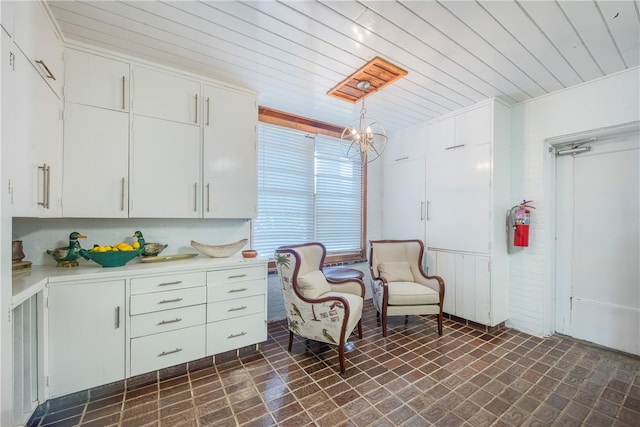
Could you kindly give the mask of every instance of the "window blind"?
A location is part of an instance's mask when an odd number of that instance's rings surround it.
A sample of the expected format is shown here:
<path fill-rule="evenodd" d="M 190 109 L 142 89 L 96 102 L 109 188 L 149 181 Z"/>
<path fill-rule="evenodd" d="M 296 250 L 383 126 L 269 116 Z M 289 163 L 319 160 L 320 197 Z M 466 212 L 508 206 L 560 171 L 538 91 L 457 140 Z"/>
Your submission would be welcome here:
<path fill-rule="evenodd" d="M 362 166 L 343 157 L 338 139 L 317 135 L 313 135 L 287 128 L 261 123 L 258 128 L 258 215 L 253 221 L 253 247 L 261 254 L 271 257 L 278 246 L 316 241 L 322 242 L 330 253 L 359 252 L 361 243 L 362 222 Z"/>

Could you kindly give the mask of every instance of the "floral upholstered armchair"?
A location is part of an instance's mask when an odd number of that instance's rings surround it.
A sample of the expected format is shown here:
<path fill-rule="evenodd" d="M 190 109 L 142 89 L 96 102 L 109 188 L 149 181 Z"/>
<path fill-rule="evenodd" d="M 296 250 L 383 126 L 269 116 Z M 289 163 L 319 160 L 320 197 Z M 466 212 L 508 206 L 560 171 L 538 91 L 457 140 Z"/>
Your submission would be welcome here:
<path fill-rule="evenodd" d="M 291 352 L 294 334 L 306 338 L 338 346 L 340 369 L 341 374 L 345 372 L 344 357 L 346 341 L 357 326 L 359 339 L 363 337 L 361 322 L 364 294 L 365 296 L 364 284 L 361 279 L 328 280 L 322 271 L 327 249 L 321 243 L 315 242 L 300 245 L 283 246 L 277 249 L 275 255 L 277 269 L 281 284 L 287 316 L 289 332 L 288 352 Z"/>
<path fill-rule="evenodd" d="M 445 282 L 440 276 L 427 276 L 422 268 L 422 260 L 424 252 L 424 246 L 422 240 L 379 240 L 370 242 L 370 250 L 369 263 L 374 306 L 377 310 L 377 317 L 382 316 L 382 336 L 387 337 L 387 316 L 405 315 L 405 325 L 409 315 L 426 315 L 433 314 L 437 315 L 438 334 L 442 336 L 443 306 L 445 291 Z"/>

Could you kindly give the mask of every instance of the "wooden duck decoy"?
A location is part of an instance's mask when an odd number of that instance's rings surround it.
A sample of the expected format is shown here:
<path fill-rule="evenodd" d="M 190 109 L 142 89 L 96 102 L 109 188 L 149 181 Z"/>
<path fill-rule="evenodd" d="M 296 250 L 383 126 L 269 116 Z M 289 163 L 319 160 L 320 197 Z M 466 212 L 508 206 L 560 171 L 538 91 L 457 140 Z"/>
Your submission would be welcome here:
<path fill-rule="evenodd" d="M 86 236 L 74 231 L 69 236 L 69 245 L 66 247 L 60 247 L 53 250 L 47 250 L 47 253 L 51 255 L 57 262 L 57 267 L 73 267 L 78 266 L 77 258 L 82 255 L 81 254 L 82 247 L 78 241 L 79 238 L 86 238 Z"/>
<path fill-rule="evenodd" d="M 139 253 L 143 253 L 144 251 L 145 244 L 145 240 L 143 235 L 141 231 L 136 231 L 133 236 L 137 238 L 137 242 L 139 243 L 139 247 L 137 248 L 135 248 L 141 252 Z"/>

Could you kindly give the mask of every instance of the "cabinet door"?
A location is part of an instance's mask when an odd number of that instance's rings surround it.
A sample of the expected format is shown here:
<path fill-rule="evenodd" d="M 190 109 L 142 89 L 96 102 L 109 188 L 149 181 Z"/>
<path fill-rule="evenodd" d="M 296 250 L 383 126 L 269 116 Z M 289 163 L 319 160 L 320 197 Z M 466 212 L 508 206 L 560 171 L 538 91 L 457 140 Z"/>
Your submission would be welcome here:
<path fill-rule="evenodd" d="M 68 49 L 65 54 L 66 67 L 65 72 L 65 101 L 83 104 L 125 112 L 129 112 L 129 64 L 108 58 L 72 49 Z"/>
<path fill-rule="evenodd" d="M 482 144 L 430 151 L 427 156 L 426 197 L 427 201 L 426 242 L 429 247 L 459 251 L 481 253 L 489 253 L 491 190 L 490 189 L 491 159 L 490 144 Z"/>
<path fill-rule="evenodd" d="M 128 193 L 129 117 L 128 113 L 70 103 L 67 103 L 65 109 L 64 132 L 63 216 L 68 217 L 123 218 L 128 217 Z"/>
<path fill-rule="evenodd" d="M 14 3 L 14 41 L 25 55 L 38 71 L 39 75 L 45 80 L 59 98 L 62 94 L 64 79 L 64 63 L 63 56 L 64 46 L 55 29 L 45 12 L 43 2 L 37 1 L 19 1 Z"/>
<path fill-rule="evenodd" d="M 94 283 L 58 284 L 51 286 L 49 292 L 49 350 L 50 375 L 49 382 L 51 398 L 67 394 L 123 379 L 125 375 L 125 331 L 124 324 L 125 282 L 122 280 Z"/>
<path fill-rule="evenodd" d="M 257 111 L 255 95 L 229 89 L 210 86 L 204 86 L 204 123 L 203 192 L 203 217 L 208 218 L 251 218 L 257 215 L 257 166 L 256 141 Z"/>
<path fill-rule="evenodd" d="M 10 150 L 12 161 L 10 165 L 10 186 L 13 216 L 38 217 L 55 217 L 61 215 L 62 145 L 62 129 L 60 116 L 59 99 L 39 76 L 23 54 L 18 49 L 14 49 L 14 66 L 10 77 L 14 95 L 11 101 L 11 137 Z"/>
<path fill-rule="evenodd" d="M 390 135 L 388 141 L 384 154 L 384 162 L 385 166 L 411 160 L 424 159 L 426 151 L 427 135 L 427 124 L 420 124 L 418 125 L 403 129 Z"/>
<path fill-rule="evenodd" d="M 200 166 L 201 162 L 200 127 L 137 115 L 133 120 L 130 180 L 130 202 L 129 209 L 130 217 L 161 218 L 197 218 L 201 216 L 201 205 Z"/>
<path fill-rule="evenodd" d="M 134 114 L 169 120 L 187 124 L 200 125 L 201 107 L 200 90 L 201 84 L 197 81 L 151 69 L 140 67 L 133 67 L 133 110 Z"/>
<path fill-rule="evenodd" d="M 455 117 L 455 145 L 469 145 L 490 143 L 492 140 L 492 111 L 490 103 L 482 106 L 465 112 Z"/>
<path fill-rule="evenodd" d="M 427 156 L 431 156 L 434 151 L 439 151 L 449 147 L 453 147 L 455 144 L 455 118 L 447 118 L 432 122 L 427 125 Z"/>
<path fill-rule="evenodd" d="M 384 168 L 384 183 L 383 238 L 388 239 L 424 239 L 425 233 L 425 216 L 426 212 L 425 197 L 425 159 L 417 159 L 389 165 Z"/>

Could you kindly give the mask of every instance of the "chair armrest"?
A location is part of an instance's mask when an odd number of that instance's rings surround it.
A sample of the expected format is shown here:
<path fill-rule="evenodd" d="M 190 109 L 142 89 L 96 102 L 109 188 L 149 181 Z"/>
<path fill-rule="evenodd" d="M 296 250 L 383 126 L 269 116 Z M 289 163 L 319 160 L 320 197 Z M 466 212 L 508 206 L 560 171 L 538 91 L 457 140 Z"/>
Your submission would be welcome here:
<path fill-rule="evenodd" d="M 364 282 L 362 280 L 354 279 L 342 279 L 340 280 L 327 278 L 327 281 L 330 285 L 332 291 L 337 292 L 341 292 L 353 294 L 364 298 L 365 292 Z"/>

